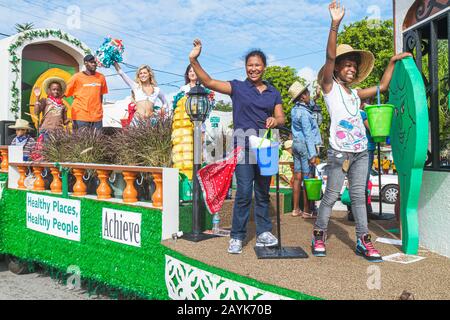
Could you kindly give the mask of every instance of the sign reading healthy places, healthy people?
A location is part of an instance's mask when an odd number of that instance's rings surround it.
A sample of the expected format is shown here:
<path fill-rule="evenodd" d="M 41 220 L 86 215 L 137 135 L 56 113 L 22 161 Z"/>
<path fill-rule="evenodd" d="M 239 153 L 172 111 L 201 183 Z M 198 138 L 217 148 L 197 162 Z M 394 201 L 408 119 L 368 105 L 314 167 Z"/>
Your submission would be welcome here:
<path fill-rule="evenodd" d="M 27 228 L 39 232 L 70 240 L 80 242 L 80 201 L 45 196 L 37 194 L 27 193 L 27 213 Z"/>

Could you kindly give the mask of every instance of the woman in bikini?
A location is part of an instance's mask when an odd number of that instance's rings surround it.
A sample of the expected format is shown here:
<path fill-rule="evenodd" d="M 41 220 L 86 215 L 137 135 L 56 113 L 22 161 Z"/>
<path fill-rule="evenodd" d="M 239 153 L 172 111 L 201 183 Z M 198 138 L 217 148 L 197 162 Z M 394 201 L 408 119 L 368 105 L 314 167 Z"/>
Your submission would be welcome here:
<path fill-rule="evenodd" d="M 158 98 L 162 102 L 161 115 L 162 115 L 169 110 L 169 105 L 164 95 L 161 90 L 157 85 L 156 79 L 152 70 L 148 65 L 144 65 L 138 68 L 136 72 L 136 77 L 135 81 L 129 78 L 121 68 L 117 62 L 114 65 L 116 70 L 125 82 L 132 90 L 136 106 L 136 112 L 133 120 L 145 120 L 153 116 L 156 102 Z"/>

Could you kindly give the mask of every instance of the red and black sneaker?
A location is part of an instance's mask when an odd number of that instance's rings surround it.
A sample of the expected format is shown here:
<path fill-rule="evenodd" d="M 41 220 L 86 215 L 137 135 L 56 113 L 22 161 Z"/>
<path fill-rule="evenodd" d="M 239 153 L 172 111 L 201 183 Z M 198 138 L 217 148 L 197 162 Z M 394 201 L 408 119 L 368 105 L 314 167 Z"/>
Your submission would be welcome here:
<path fill-rule="evenodd" d="M 320 230 L 315 230 L 313 231 L 312 242 L 312 254 L 317 257 L 325 257 L 326 255 L 325 239 L 325 235 L 324 231 Z"/>
<path fill-rule="evenodd" d="M 382 257 L 379 251 L 375 249 L 373 243 L 372 243 L 370 234 L 365 234 L 363 235 L 357 239 L 356 250 L 356 254 L 362 256 L 368 260 L 372 262 L 383 262 Z"/>

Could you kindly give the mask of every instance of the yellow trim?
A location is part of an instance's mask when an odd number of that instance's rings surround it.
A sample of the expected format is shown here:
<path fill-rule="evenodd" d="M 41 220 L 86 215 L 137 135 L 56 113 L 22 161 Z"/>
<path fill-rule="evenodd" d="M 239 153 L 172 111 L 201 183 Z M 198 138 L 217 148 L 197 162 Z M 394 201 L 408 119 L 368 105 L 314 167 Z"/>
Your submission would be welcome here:
<path fill-rule="evenodd" d="M 46 71 L 40 75 L 33 86 L 30 98 L 30 113 L 34 124 L 37 129 L 38 125 L 38 121 L 40 121 L 40 116 L 39 119 L 35 116 L 34 111 L 34 106 L 37 100 L 33 90 L 37 87 L 41 88 L 41 94 L 40 98 L 47 98 L 47 94 L 42 86 L 45 80 L 52 77 L 58 77 L 63 79 L 67 84 L 72 76 L 69 72 L 58 68 L 53 68 Z M 64 104 L 68 109 L 68 118 L 71 118 L 71 107 L 69 103 L 65 100 L 63 100 Z"/>

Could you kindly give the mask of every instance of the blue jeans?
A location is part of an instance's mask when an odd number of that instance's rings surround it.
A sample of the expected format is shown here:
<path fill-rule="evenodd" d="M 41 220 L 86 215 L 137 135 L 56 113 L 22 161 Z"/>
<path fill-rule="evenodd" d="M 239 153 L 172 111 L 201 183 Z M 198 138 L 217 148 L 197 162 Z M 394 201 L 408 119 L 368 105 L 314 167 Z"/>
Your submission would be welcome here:
<path fill-rule="evenodd" d="M 103 128 L 102 121 L 94 122 L 90 122 L 75 120 L 73 120 L 73 129 L 80 129 L 85 127 L 94 129 L 101 129 Z"/>
<path fill-rule="evenodd" d="M 350 166 L 347 174 L 349 185 L 349 189 L 351 201 L 352 212 L 354 216 L 356 225 L 356 234 L 358 238 L 364 234 L 368 233 L 368 228 L 366 202 L 366 182 L 368 166 L 368 152 L 354 153 L 340 152 L 330 148 L 328 151 L 328 179 L 325 193 L 319 208 L 319 213 L 315 224 L 315 228 L 326 232 L 331 215 L 333 206 L 338 199 L 343 185 L 346 173 L 342 169 L 343 163 L 347 158 L 350 162 Z"/>
<path fill-rule="evenodd" d="M 368 153 L 369 157 L 368 170 L 369 168 L 367 176 L 366 184 L 368 187 L 368 183 L 370 179 L 370 173 L 373 165 L 374 157 L 374 150 L 369 150 Z"/>
<path fill-rule="evenodd" d="M 272 228 L 272 223 L 269 214 L 270 196 L 269 196 L 271 177 L 267 176 L 261 176 L 258 165 L 252 164 L 237 164 L 235 174 L 237 181 L 237 190 L 234 204 L 232 225 L 231 238 L 245 241 L 252 202 L 253 188 L 255 192 L 255 206 L 254 210 L 257 236 L 267 231 L 271 232 Z"/>

